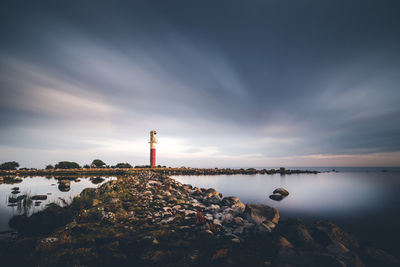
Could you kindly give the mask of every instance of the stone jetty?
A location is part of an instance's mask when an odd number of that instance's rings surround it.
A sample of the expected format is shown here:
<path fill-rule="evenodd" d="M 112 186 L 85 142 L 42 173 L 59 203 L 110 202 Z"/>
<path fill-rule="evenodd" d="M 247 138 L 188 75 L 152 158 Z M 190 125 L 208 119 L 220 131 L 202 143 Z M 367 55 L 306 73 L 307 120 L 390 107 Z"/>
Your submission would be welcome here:
<path fill-rule="evenodd" d="M 20 236 L 14 243 L 3 248 L 0 255 L 2 262 L 28 266 L 211 266 L 396 266 L 400 263 L 396 258 L 383 251 L 364 244 L 331 222 L 319 221 L 312 225 L 306 225 L 299 219 L 280 220 L 279 211 L 275 208 L 259 204 L 244 204 L 235 196 L 223 196 L 212 188 L 199 188 L 179 183 L 166 175 L 149 171 L 143 171 L 134 175 L 105 183 L 97 189 L 85 189 L 67 208 L 51 205 L 46 209 L 29 217 L 19 216 L 11 218 L 10 225 L 18 230 Z"/>
<path fill-rule="evenodd" d="M 318 171 L 304 170 L 291 170 L 283 168 L 277 169 L 262 169 L 248 168 L 246 169 L 242 168 L 238 169 L 228 168 L 198 168 L 182 167 L 178 168 L 164 167 L 142 168 L 138 168 L 92 168 L 84 169 L 86 168 L 72 169 L 40 169 L 18 170 L 0 170 L 0 175 L 7 179 L 11 178 L 15 178 L 15 176 L 45 176 L 54 177 L 77 176 L 103 176 L 126 175 L 135 175 L 145 171 L 151 171 L 158 174 L 169 175 L 229 175 L 246 174 L 244 175 L 266 174 L 270 175 L 275 174 L 287 175 L 294 174 L 315 174 L 319 173 Z"/>

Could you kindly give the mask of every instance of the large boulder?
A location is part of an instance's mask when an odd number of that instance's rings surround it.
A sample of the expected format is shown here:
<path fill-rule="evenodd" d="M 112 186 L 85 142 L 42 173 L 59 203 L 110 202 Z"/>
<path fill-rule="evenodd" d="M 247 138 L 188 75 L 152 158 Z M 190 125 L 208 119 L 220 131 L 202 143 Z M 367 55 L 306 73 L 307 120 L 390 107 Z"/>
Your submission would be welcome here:
<path fill-rule="evenodd" d="M 247 204 L 244 211 L 245 215 L 248 219 L 253 221 L 258 224 L 262 224 L 264 222 L 269 221 L 274 223 L 277 224 L 280 218 L 278 210 L 269 206 L 261 204 Z"/>
<path fill-rule="evenodd" d="M 307 229 L 304 223 L 299 219 L 287 219 L 281 221 L 278 226 L 277 229 L 280 235 L 284 236 L 288 240 L 296 247 L 303 248 L 316 248 L 317 246 L 314 241 L 311 235 Z"/>
<path fill-rule="evenodd" d="M 333 223 L 328 221 L 317 221 L 311 228 L 311 233 L 315 241 L 325 246 L 332 244 L 341 243 L 347 248 L 351 250 L 357 250 L 360 246 L 358 241 L 355 237 L 344 231 L 339 227 Z"/>
<path fill-rule="evenodd" d="M 245 210 L 245 206 L 240 200 L 240 199 L 234 196 L 229 196 L 231 197 L 227 197 L 223 198 L 222 202 L 222 206 L 223 205 L 227 206 L 233 209 L 237 209 L 242 212 Z"/>
<path fill-rule="evenodd" d="M 351 251 L 343 245 L 339 243 L 335 244 L 327 245 L 327 249 L 328 253 L 334 256 L 346 264 L 346 266 L 351 267 L 365 267 L 364 263 L 363 263 L 359 257 L 355 252 Z"/>
<path fill-rule="evenodd" d="M 292 248 L 281 248 L 279 251 L 274 263 L 274 266 L 281 266 L 304 267 L 322 267 L 320 266 L 329 267 L 347 267 L 346 264 L 334 256 L 327 253 L 323 253 L 314 251 L 308 251 L 296 250 Z"/>
<path fill-rule="evenodd" d="M 364 260 L 364 262 L 368 263 L 368 266 L 390 266 L 388 267 L 400 266 L 400 261 L 396 258 L 388 253 L 380 249 L 373 248 L 373 247 L 366 246 L 361 249 L 360 253 L 360 257 Z"/>

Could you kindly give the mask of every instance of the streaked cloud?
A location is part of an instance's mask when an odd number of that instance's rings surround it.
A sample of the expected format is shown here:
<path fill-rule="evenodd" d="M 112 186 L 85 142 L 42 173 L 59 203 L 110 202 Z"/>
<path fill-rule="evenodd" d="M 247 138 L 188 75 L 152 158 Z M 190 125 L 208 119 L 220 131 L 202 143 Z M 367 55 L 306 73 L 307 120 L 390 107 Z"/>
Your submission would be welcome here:
<path fill-rule="evenodd" d="M 204 1 L 200 3 L 178 1 L 170 3 L 128 1 L 115 3 L 103 1 L 61 3 L 43 2 L 32 4 L 6 3 L 1 13 L 0 31 L 5 41 L 0 44 L 0 142 L 1 150 L 0 161 L 17 160 L 23 164 L 41 167 L 58 159 L 74 160 L 84 163 L 97 156 L 111 163 L 127 161 L 146 165 L 148 158 L 148 132 L 154 128 L 159 132 L 158 163 L 165 165 L 217 166 L 334 165 L 400 165 L 400 158 L 395 158 L 400 149 L 400 92 L 397 87 L 400 82 L 399 19 L 395 13 L 397 2 L 380 3 L 369 1 L 346 3 L 347 14 L 342 13 L 344 2 L 310 1 L 302 4 L 267 1 L 250 3 L 243 1 L 231 3 Z M 375 12 L 358 9 L 361 3 Z"/>

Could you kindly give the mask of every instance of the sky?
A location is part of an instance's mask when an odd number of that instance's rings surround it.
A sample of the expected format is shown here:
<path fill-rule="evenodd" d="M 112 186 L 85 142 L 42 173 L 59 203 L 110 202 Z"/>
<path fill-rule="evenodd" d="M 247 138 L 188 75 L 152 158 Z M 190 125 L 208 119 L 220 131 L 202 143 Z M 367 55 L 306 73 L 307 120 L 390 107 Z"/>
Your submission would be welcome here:
<path fill-rule="evenodd" d="M 16 160 L 23 167 L 40 167 L 67 159 L 84 165 L 97 157 L 109 164 L 128 162 L 134 165 L 149 164 L 149 131 L 158 131 L 157 164 L 172 166 L 211 167 L 326 166 L 400 166 L 400 1 L 297 0 L 161 1 L 24 1 L 2 1 L 0 12 L 0 162 Z"/>

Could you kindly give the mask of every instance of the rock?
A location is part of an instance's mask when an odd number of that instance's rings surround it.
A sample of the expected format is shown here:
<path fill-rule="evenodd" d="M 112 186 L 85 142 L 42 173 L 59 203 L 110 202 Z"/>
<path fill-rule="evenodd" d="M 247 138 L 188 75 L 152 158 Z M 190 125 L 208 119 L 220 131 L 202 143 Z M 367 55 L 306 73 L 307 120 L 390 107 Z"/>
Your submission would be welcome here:
<path fill-rule="evenodd" d="M 274 266 L 278 266 L 309 267 L 318 267 L 322 266 L 327 267 L 347 267 L 346 264 L 341 261 L 333 256 L 329 254 L 325 253 L 310 251 L 306 251 L 296 250 L 292 248 L 281 248 L 278 253 L 277 257 L 274 263 Z"/>
<path fill-rule="evenodd" d="M 226 224 L 231 224 L 233 222 L 233 218 L 232 214 L 229 213 L 225 215 L 223 219 L 223 223 Z"/>
<path fill-rule="evenodd" d="M 213 215 L 208 213 L 204 215 L 205 218 L 210 221 L 213 221 Z"/>
<path fill-rule="evenodd" d="M 357 250 L 360 246 L 358 240 L 353 236 L 349 234 L 344 231 L 339 227 L 331 222 L 325 221 L 317 221 L 310 229 L 313 237 L 316 242 L 325 246 L 331 244 L 340 243 L 351 250 Z"/>
<path fill-rule="evenodd" d="M 266 224 L 262 223 L 257 225 L 256 226 L 254 230 L 258 233 L 261 234 L 266 234 L 271 233 L 271 228 L 269 228 Z"/>
<path fill-rule="evenodd" d="M 220 197 L 218 193 L 215 189 L 211 188 L 208 189 L 204 192 L 205 196 L 209 198 L 214 197 L 214 196 L 219 198 L 220 200 Z"/>
<path fill-rule="evenodd" d="M 239 211 L 240 209 L 242 213 L 245 209 L 245 205 L 240 201 L 240 199 L 234 196 L 229 196 L 231 197 L 227 197 L 223 198 L 222 203 L 222 205 L 225 205 L 231 208 L 238 208 Z"/>
<path fill-rule="evenodd" d="M 193 215 L 197 213 L 196 212 L 192 210 L 184 210 L 185 217 L 189 215 Z"/>
<path fill-rule="evenodd" d="M 159 222 L 162 224 L 164 224 L 172 222 L 175 218 L 176 217 L 171 217 L 164 219 Z"/>
<path fill-rule="evenodd" d="M 218 219 L 214 219 L 213 222 L 214 225 L 222 226 L 222 224 L 220 220 Z"/>
<path fill-rule="evenodd" d="M 293 246 L 286 238 L 281 236 L 281 237 L 278 238 L 278 244 L 277 244 L 279 248 L 293 248 Z"/>
<path fill-rule="evenodd" d="M 331 254 L 333 255 L 346 264 L 346 266 L 363 267 L 365 267 L 364 263 L 361 260 L 356 253 L 353 252 L 348 249 L 343 245 L 339 243 L 335 243 L 337 244 L 332 244 L 327 246 L 327 251 Z"/>
<path fill-rule="evenodd" d="M 244 228 L 244 226 L 241 226 L 237 227 L 234 231 L 233 229 L 233 234 L 239 235 L 243 234 Z"/>
<path fill-rule="evenodd" d="M 30 198 L 33 200 L 46 200 L 47 199 L 47 195 L 35 195 Z"/>
<path fill-rule="evenodd" d="M 244 223 L 244 227 L 247 229 L 251 229 L 252 228 L 256 225 L 252 223 L 251 223 L 246 220 Z"/>
<path fill-rule="evenodd" d="M 370 263 L 367 265 L 376 266 L 400 266 L 400 261 L 396 258 L 383 250 L 370 247 L 366 246 L 368 247 L 363 247 L 360 252 L 360 256 L 364 259 L 366 263 Z"/>
<path fill-rule="evenodd" d="M 210 230 L 206 230 L 205 232 L 211 235 L 213 235 L 213 232 Z"/>
<path fill-rule="evenodd" d="M 12 191 L 16 191 L 19 190 L 19 187 L 15 187 L 11 188 Z"/>
<path fill-rule="evenodd" d="M 280 201 L 285 197 L 280 194 L 272 194 L 274 195 L 270 195 L 269 198 L 276 201 Z"/>
<path fill-rule="evenodd" d="M 234 243 L 240 243 L 240 239 L 238 238 L 234 238 L 230 240 Z"/>
<path fill-rule="evenodd" d="M 278 223 L 279 219 L 279 213 L 277 209 L 261 204 L 247 204 L 244 213 L 247 218 L 252 220 L 258 224 L 260 224 L 264 222 L 265 221 L 270 221 L 274 223 Z"/>
<path fill-rule="evenodd" d="M 263 222 L 265 223 L 263 224 L 266 224 L 269 228 L 273 229 L 277 226 L 275 224 L 268 220 Z"/>
<path fill-rule="evenodd" d="M 15 190 L 10 193 L 15 194 L 19 194 L 21 192 L 17 190 Z"/>
<path fill-rule="evenodd" d="M 215 204 L 211 204 L 210 206 L 206 207 L 206 210 L 210 210 L 215 211 L 220 209 L 220 206 Z"/>
<path fill-rule="evenodd" d="M 218 195 L 216 196 L 206 197 L 204 200 L 205 203 L 213 204 L 217 204 L 220 203 L 221 199 Z"/>
<path fill-rule="evenodd" d="M 97 178 L 92 178 L 90 179 L 93 184 L 99 184 L 103 182 L 104 180 L 105 182 L 105 179 L 101 177 L 95 177 Z"/>
<path fill-rule="evenodd" d="M 43 239 L 42 238 L 41 243 L 53 243 L 58 241 L 58 238 L 54 237 L 48 237 Z"/>
<path fill-rule="evenodd" d="M 70 187 L 71 182 L 68 180 L 60 180 L 59 182 L 59 186 L 60 190 L 62 188 L 66 188 Z"/>
<path fill-rule="evenodd" d="M 244 219 L 240 217 L 235 217 L 233 220 L 235 224 L 242 225 L 244 225 Z"/>
<path fill-rule="evenodd" d="M 313 248 L 317 247 L 312 237 L 308 231 L 304 223 L 299 219 L 287 219 L 282 221 L 278 224 L 278 225 L 277 229 L 280 235 L 284 236 L 284 237 L 292 243 L 295 247 L 308 248 Z"/>
<path fill-rule="evenodd" d="M 146 191 L 142 193 L 144 196 L 149 196 L 153 194 L 152 191 Z"/>
<path fill-rule="evenodd" d="M 273 193 L 274 194 L 279 194 L 283 196 L 284 196 L 284 197 L 289 195 L 289 193 L 286 189 L 282 188 L 278 188 L 274 190 Z"/>

